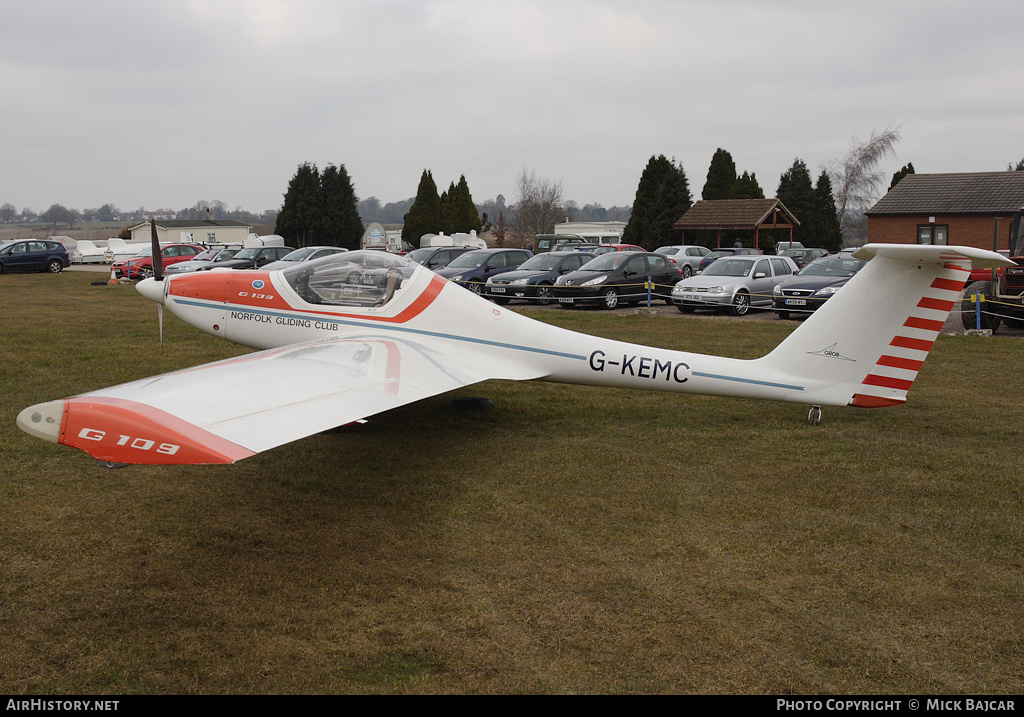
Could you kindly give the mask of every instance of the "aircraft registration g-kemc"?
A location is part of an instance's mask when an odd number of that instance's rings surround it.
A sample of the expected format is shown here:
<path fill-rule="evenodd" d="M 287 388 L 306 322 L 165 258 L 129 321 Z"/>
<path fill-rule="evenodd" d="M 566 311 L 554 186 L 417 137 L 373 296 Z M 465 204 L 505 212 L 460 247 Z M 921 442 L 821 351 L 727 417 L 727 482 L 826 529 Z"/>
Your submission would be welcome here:
<path fill-rule="evenodd" d="M 36 437 L 81 449 L 102 462 L 137 464 L 230 463 L 283 444 L 444 392 L 491 379 L 536 380 L 792 402 L 810 405 L 813 423 L 824 406 L 882 407 L 902 404 L 972 268 L 1009 265 L 996 253 L 969 247 L 869 244 L 855 253 L 869 262 L 847 285 L 762 359 L 744 360 L 637 345 L 578 333 L 536 321 L 494 304 L 400 256 L 372 250 L 341 253 L 279 271 L 219 270 L 141 281 L 138 291 L 196 328 L 259 352 L 32 406 L 19 413 L 18 426 Z M 232 389 L 240 381 L 262 389 L 242 396 Z"/>

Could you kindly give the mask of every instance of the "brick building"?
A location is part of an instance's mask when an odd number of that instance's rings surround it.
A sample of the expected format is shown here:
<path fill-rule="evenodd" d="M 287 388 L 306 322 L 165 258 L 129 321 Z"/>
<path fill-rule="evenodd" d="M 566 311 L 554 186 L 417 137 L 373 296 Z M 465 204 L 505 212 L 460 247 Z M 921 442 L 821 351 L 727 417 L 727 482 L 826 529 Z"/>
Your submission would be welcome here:
<path fill-rule="evenodd" d="M 911 174 L 906 176 L 867 212 L 869 242 L 890 243 L 952 244 L 993 249 L 998 226 L 998 250 L 1009 250 L 1010 222 L 1024 204 L 1024 172 L 1003 171 L 994 172 L 951 174 Z"/>

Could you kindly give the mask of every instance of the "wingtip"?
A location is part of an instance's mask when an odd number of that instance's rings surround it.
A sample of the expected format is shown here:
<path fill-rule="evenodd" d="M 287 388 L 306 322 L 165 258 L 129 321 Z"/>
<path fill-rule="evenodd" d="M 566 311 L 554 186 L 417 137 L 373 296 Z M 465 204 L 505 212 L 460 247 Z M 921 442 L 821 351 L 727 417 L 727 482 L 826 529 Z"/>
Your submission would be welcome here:
<path fill-rule="evenodd" d="M 60 431 L 65 410 L 65 401 L 57 400 L 29 407 L 20 412 L 16 420 L 18 427 L 30 435 L 54 443 L 58 442 Z"/>

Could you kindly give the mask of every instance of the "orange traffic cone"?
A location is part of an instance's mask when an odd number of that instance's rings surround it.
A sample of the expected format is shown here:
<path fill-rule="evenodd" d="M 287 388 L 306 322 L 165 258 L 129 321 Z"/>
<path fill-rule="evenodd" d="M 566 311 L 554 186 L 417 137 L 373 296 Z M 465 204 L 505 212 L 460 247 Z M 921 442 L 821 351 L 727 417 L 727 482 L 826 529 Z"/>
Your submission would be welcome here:
<path fill-rule="evenodd" d="M 116 273 L 112 265 L 110 279 L 107 285 L 118 285 L 118 280 L 116 276 Z"/>

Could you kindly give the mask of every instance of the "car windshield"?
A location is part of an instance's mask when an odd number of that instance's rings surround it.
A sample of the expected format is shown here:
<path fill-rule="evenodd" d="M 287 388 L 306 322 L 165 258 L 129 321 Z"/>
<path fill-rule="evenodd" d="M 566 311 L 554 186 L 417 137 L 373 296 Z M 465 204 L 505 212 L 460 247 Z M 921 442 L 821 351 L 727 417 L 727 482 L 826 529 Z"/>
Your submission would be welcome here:
<path fill-rule="evenodd" d="M 852 258 L 832 257 L 818 259 L 808 264 L 800 271 L 800 276 L 821 276 L 843 278 L 851 277 L 864 265 L 864 261 Z"/>
<path fill-rule="evenodd" d="M 480 266 L 489 258 L 490 254 L 484 252 L 472 251 L 461 255 L 447 265 L 448 268 L 474 268 Z"/>
<path fill-rule="evenodd" d="M 193 260 L 202 260 L 206 261 L 215 259 L 213 258 L 218 254 L 218 250 L 212 249 L 207 249 L 200 253 L 195 256 Z"/>
<path fill-rule="evenodd" d="M 408 253 L 406 256 L 408 259 L 417 263 L 422 264 L 429 259 L 434 252 L 434 250 L 430 248 L 421 248 Z"/>
<path fill-rule="evenodd" d="M 560 261 L 563 257 L 558 255 L 546 254 L 540 254 L 532 257 L 518 267 L 521 270 L 547 271 L 555 269 Z"/>
<path fill-rule="evenodd" d="M 672 255 L 679 252 L 680 250 L 679 248 L 671 246 L 662 246 L 664 247 L 659 247 L 654 250 L 654 253 L 662 254 L 667 255 Z"/>
<path fill-rule="evenodd" d="M 383 306 L 400 294 L 417 268 L 416 264 L 402 257 L 378 251 L 353 251 L 339 253 L 306 262 L 299 262 L 283 271 L 284 279 L 306 303 L 371 308 Z"/>
<path fill-rule="evenodd" d="M 133 258 L 137 258 L 150 257 L 152 253 L 152 246 L 142 249 L 133 255 Z"/>
<path fill-rule="evenodd" d="M 314 247 L 305 247 L 303 248 L 297 249 L 287 254 L 279 260 L 283 261 L 304 261 L 319 248 Z"/>
<path fill-rule="evenodd" d="M 239 251 L 233 258 L 238 259 L 251 259 L 255 258 L 259 250 L 256 248 L 247 248 Z"/>
<path fill-rule="evenodd" d="M 240 250 L 238 249 L 224 249 L 219 251 L 216 255 L 213 260 L 215 262 L 223 261 L 232 258 L 237 255 Z"/>
<path fill-rule="evenodd" d="M 706 276 L 745 277 L 749 275 L 755 262 L 723 257 L 713 262 L 701 275 Z"/>
<path fill-rule="evenodd" d="M 580 270 L 593 271 L 612 271 L 631 258 L 630 252 L 609 252 L 602 254 L 583 265 Z"/>

